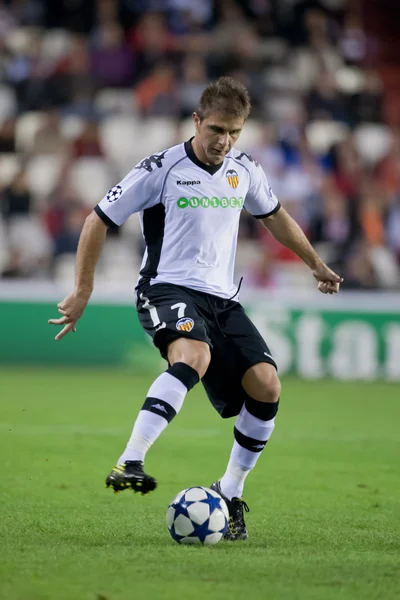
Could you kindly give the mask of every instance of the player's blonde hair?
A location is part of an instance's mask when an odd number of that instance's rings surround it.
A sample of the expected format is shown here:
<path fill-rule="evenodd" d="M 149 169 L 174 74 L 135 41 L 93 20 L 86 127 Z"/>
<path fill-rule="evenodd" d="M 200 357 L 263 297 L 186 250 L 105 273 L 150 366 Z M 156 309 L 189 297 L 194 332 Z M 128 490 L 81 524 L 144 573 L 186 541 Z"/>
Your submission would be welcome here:
<path fill-rule="evenodd" d="M 246 119 L 248 118 L 251 108 L 251 103 L 248 91 L 244 85 L 233 78 L 224 76 L 219 79 L 215 82 L 209 84 L 202 94 L 196 112 L 201 120 L 205 118 L 211 113 L 220 113 L 232 115 Z"/>

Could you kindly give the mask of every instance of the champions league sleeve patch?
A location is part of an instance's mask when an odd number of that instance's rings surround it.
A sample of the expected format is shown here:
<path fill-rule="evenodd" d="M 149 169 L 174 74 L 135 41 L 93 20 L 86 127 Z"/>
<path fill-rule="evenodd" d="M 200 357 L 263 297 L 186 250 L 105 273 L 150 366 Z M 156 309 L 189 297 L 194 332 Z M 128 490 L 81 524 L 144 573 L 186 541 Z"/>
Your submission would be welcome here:
<path fill-rule="evenodd" d="M 122 193 L 122 188 L 119 184 L 110 189 L 108 192 L 106 196 L 107 199 L 110 203 L 115 201 L 118 200 Z"/>

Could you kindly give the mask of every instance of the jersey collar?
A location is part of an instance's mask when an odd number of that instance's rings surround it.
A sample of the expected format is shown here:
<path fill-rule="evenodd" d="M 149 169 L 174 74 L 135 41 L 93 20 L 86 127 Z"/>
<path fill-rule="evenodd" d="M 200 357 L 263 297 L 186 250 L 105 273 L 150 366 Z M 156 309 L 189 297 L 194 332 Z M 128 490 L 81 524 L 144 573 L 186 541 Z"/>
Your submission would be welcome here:
<path fill-rule="evenodd" d="M 195 154 L 192 145 L 194 136 L 184 143 L 185 150 L 189 159 L 195 164 L 212 175 L 216 173 L 223 165 L 223 161 L 217 165 L 208 165 L 199 160 Z"/>

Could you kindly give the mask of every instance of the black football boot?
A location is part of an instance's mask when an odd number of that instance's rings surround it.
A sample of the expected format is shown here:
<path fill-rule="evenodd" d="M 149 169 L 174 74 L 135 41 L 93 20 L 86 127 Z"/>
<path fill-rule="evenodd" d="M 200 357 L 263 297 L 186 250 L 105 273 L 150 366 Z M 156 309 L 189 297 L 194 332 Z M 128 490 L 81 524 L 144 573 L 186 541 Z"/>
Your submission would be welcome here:
<path fill-rule="evenodd" d="M 155 489 L 157 485 L 156 479 L 146 474 L 143 470 L 143 462 L 139 461 L 126 461 L 126 462 L 116 465 L 106 479 L 106 487 L 113 487 L 115 494 L 126 489 L 129 489 L 135 492 L 139 492 L 143 495 Z"/>
<path fill-rule="evenodd" d="M 222 492 L 220 486 L 220 481 L 215 481 L 210 487 L 222 497 L 226 503 L 228 508 L 229 514 L 228 530 L 224 535 L 224 539 L 233 541 L 240 540 L 244 540 L 248 539 L 248 533 L 244 518 L 244 511 L 249 512 L 249 507 L 243 499 L 234 497 L 230 501 Z"/>

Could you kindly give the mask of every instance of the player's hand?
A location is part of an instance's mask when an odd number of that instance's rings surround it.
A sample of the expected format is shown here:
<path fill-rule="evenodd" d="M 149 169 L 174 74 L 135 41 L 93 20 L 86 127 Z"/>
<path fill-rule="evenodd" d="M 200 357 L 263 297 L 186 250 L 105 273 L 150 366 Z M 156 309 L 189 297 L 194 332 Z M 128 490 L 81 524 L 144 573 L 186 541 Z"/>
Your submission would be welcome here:
<path fill-rule="evenodd" d="M 57 305 L 58 311 L 63 316 L 58 319 L 49 319 L 47 323 L 62 326 L 64 326 L 62 330 L 56 335 L 55 340 L 59 340 L 71 331 L 76 332 L 76 324 L 83 313 L 89 300 L 88 297 L 79 295 L 75 292 L 73 292 Z"/>
<path fill-rule="evenodd" d="M 343 281 L 343 279 L 326 265 L 322 261 L 312 272 L 315 279 L 319 282 L 318 287 L 319 291 L 325 294 L 331 294 L 338 293 L 340 285 Z"/>

